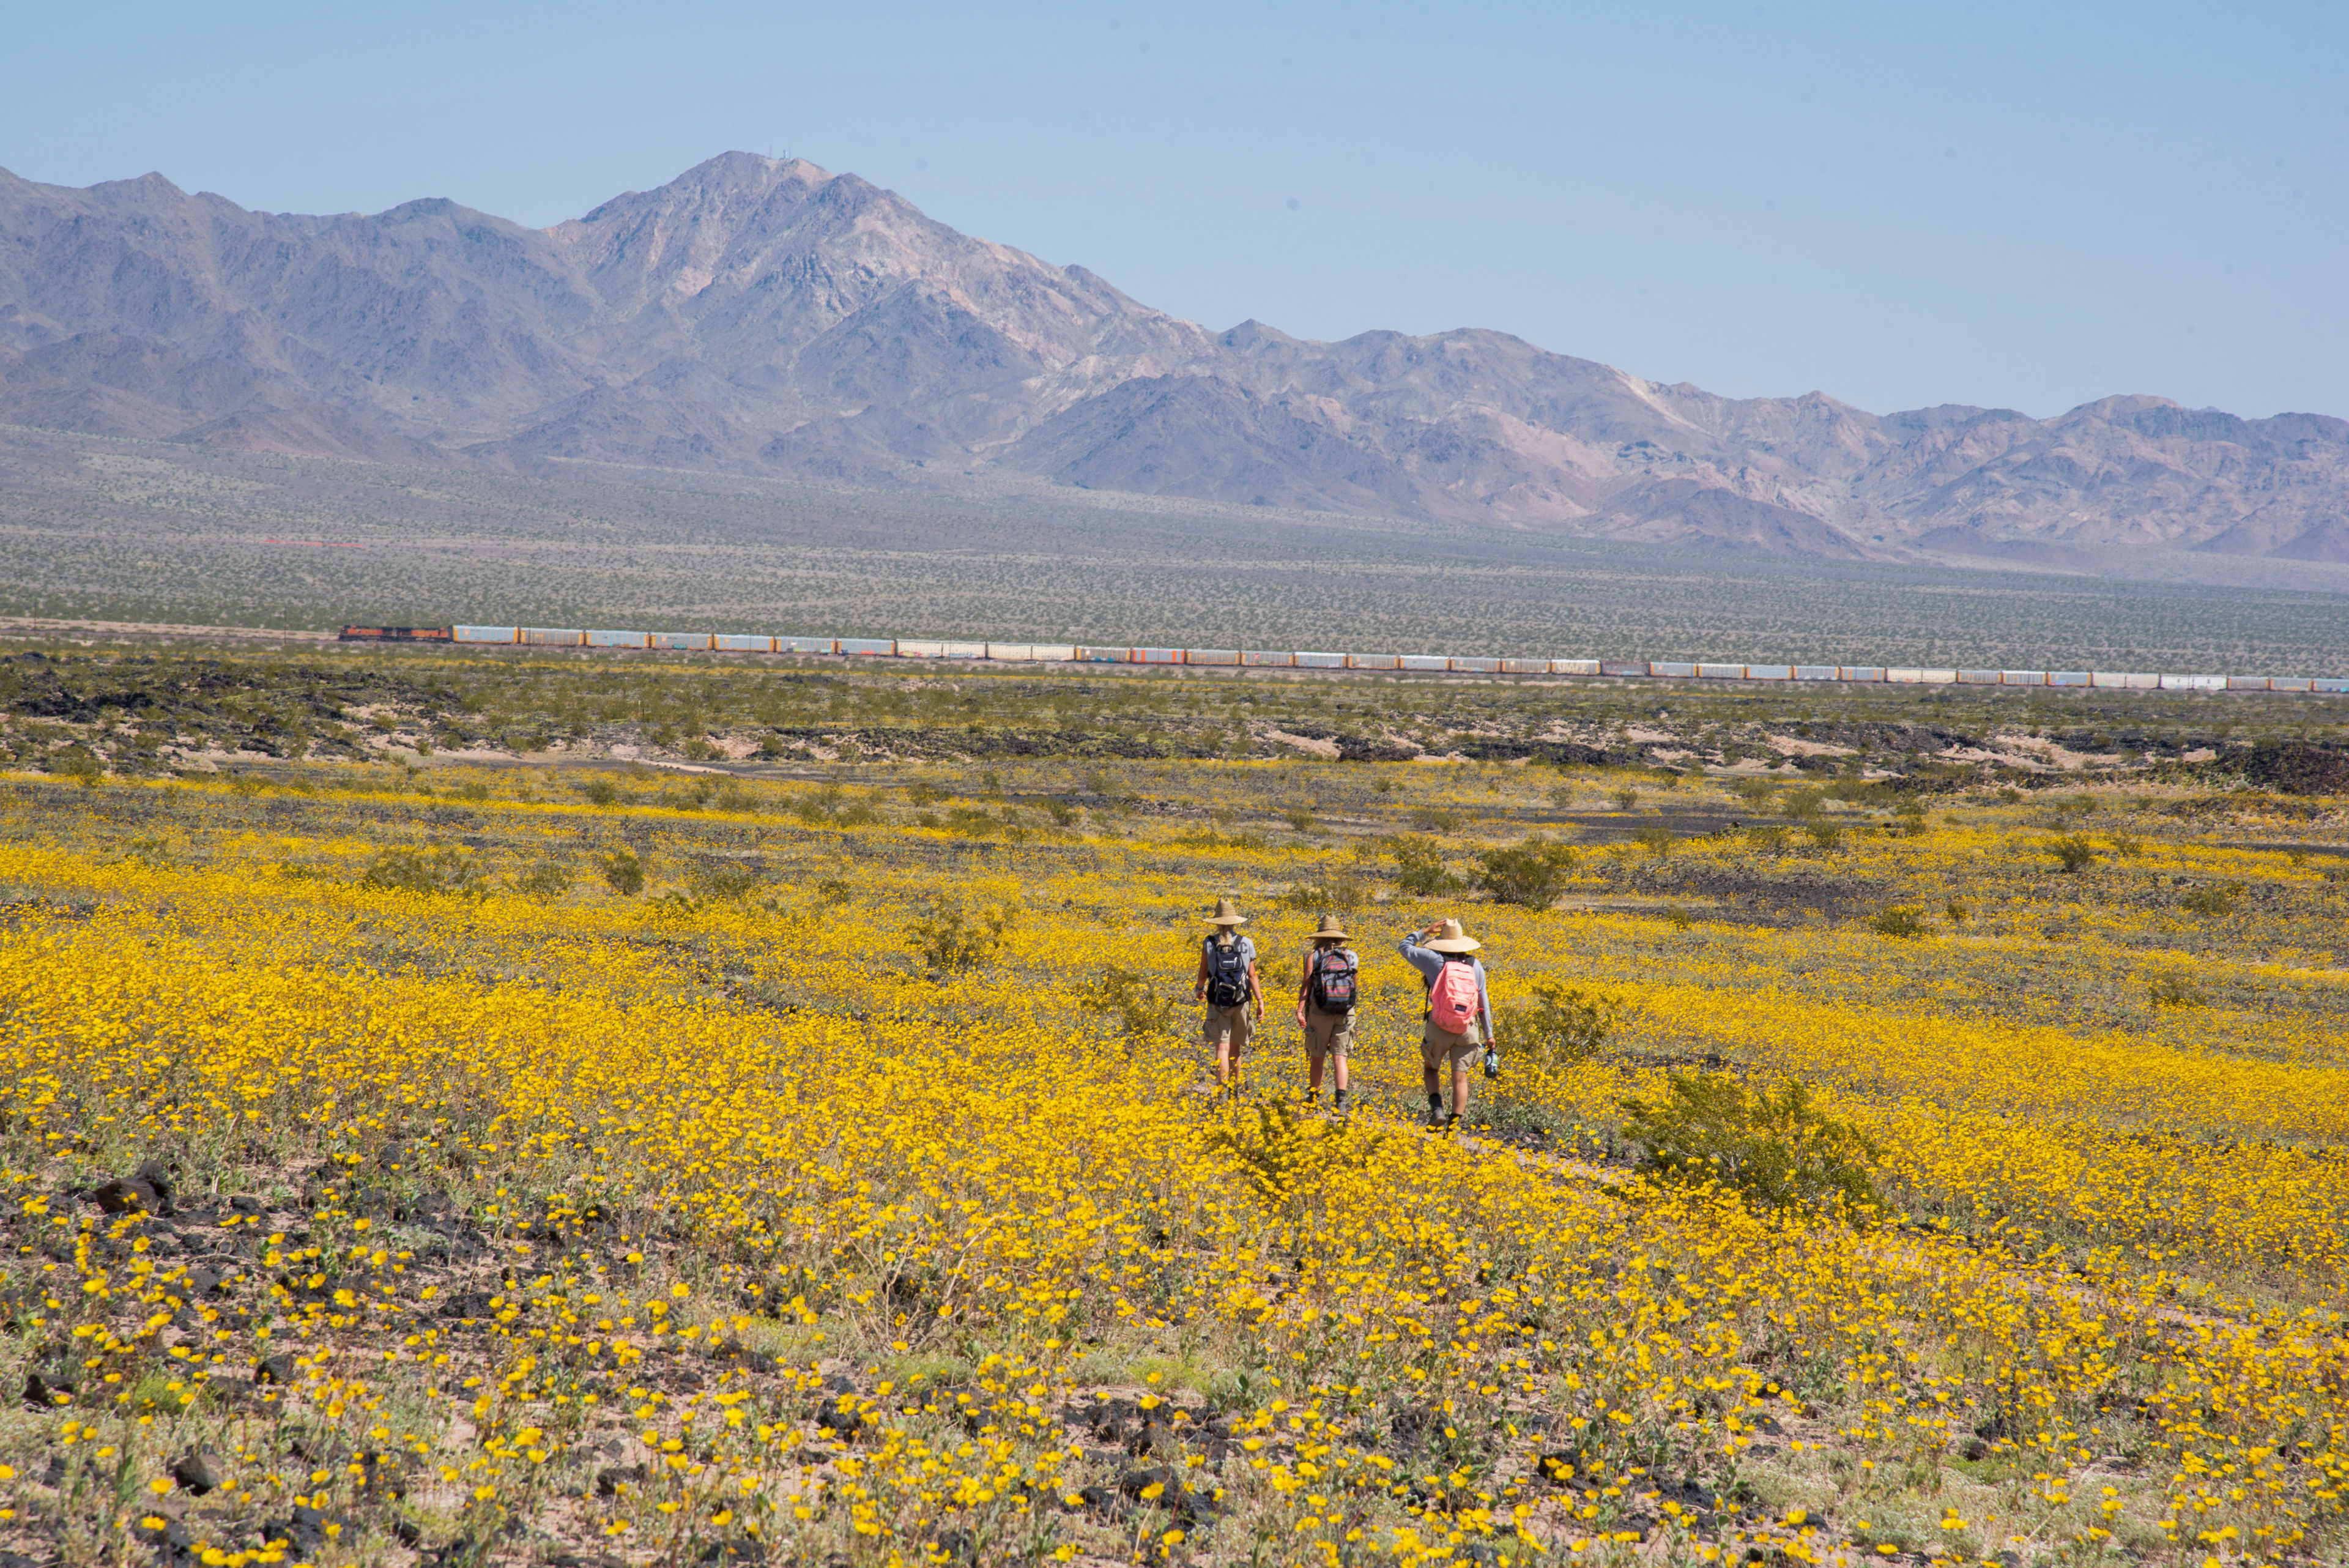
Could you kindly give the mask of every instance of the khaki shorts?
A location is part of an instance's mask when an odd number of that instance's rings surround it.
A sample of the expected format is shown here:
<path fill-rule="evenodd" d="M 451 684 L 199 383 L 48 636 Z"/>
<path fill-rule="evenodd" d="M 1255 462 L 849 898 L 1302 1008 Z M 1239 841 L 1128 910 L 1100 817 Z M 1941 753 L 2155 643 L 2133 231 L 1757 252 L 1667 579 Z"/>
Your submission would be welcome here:
<path fill-rule="evenodd" d="M 1309 1003 L 1305 1011 L 1304 1039 L 1309 1060 L 1319 1064 L 1333 1051 L 1340 1059 L 1350 1056 L 1356 1014 L 1351 1011 L 1342 1014 L 1322 1013 Z"/>
<path fill-rule="evenodd" d="M 1220 1046 L 1228 1039 L 1234 1050 L 1244 1047 L 1251 1037 L 1252 1028 L 1249 1020 L 1250 1005 L 1245 1004 L 1228 1009 L 1208 1006 L 1205 1011 L 1202 1032 L 1204 1043 L 1210 1047 Z"/>
<path fill-rule="evenodd" d="M 1441 1071 L 1446 1067 L 1464 1068 L 1472 1065 L 1483 1044 L 1480 1022 L 1472 1020 L 1465 1033 L 1454 1033 L 1442 1030 L 1430 1022 L 1426 1023 L 1422 1044 L 1423 1069 Z"/>

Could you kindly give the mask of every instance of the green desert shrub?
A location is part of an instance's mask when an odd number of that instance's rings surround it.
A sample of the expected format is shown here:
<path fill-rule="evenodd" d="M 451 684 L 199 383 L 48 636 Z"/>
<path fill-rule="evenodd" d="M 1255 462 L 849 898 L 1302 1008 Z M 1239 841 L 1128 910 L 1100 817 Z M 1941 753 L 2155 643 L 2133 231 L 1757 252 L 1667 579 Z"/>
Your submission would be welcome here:
<path fill-rule="evenodd" d="M 1677 1185 L 1715 1184 L 1736 1192 L 1756 1210 L 1781 1210 L 1875 1203 L 1871 1171 L 1880 1151 L 1862 1132 L 1825 1114 L 1813 1103 L 1808 1085 L 1788 1079 L 1775 1091 L 1756 1093 L 1731 1075 L 1671 1074 L 1661 1101 L 1627 1100 L 1623 1136 L 1643 1150 L 1640 1169 L 1656 1179 Z"/>

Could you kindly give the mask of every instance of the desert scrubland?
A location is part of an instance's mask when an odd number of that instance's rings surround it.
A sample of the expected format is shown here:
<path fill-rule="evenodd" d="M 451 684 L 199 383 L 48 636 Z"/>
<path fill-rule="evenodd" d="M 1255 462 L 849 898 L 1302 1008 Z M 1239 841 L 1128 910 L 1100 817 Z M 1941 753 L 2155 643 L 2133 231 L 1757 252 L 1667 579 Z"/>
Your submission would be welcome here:
<path fill-rule="evenodd" d="M 0 665 L 0 1169 L 9 1185 L 1 1368 L 25 1397 L 0 1422 L 0 1546 L 36 1562 L 308 1563 L 2330 1563 L 2349 1550 L 2349 1185 L 2341 715 L 2322 698 L 1705 692 L 1683 688 L 1124 676 L 48 644 Z M 1502 1019 L 1502 1064 L 1450 1137 L 1419 1126 L 1419 986 L 1392 941 L 1446 913 L 1484 940 Z M 1220 894 L 1244 907 L 1276 1001 L 1238 1097 L 1216 1098 L 1188 992 L 1201 919 Z M 1326 910 L 1354 932 L 1365 985 L 1350 1115 L 1307 1105 L 1289 1009 L 1307 930 Z"/>

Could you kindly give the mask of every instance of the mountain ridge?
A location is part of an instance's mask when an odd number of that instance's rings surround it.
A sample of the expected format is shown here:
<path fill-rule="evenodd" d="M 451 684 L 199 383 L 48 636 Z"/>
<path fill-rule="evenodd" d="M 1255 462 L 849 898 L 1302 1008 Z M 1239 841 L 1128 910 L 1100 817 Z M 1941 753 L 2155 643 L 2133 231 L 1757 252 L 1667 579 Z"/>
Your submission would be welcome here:
<path fill-rule="evenodd" d="M 2349 421 L 2309 413 L 2250 420 L 2138 393 L 2104 398 L 2049 419 L 1957 404 L 1875 415 L 1825 394 L 1736 400 L 1544 349 L 1490 328 L 1302 340 L 1254 319 L 1218 333 L 1133 300 L 1096 274 L 957 232 L 856 175 L 734 151 L 543 230 L 429 197 L 372 214 L 264 214 L 151 174 L 72 190 L 0 172 L 0 422 L 269 451 L 530 472 L 579 460 L 811 476 L 864 483 L 931 483 L 996 469 L 1092 489 L 1406 517 L 1656 545 L 1856 559 L 1944 555 L 2016 561 L 2120 545 L 2349 562 Z"/>

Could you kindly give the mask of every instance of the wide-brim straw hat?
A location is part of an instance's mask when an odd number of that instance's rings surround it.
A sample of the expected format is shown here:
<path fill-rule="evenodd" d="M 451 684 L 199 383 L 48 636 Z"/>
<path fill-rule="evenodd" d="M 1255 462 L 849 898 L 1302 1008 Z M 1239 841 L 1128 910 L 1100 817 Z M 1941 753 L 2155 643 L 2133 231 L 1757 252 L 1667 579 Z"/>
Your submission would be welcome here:
<path fill-rule="evenodd" d="M 1247 918 L 1239 913 L 1233 900 L 1227 897 L 1218 898 L 1215 913 L 1207 919 L 1207 923 L 1219 926 L 1237 926 L 1247 922 Z"/>
<path fill-rule="evenodd" d="M 1468 953 L 1479 950 L 1482 944 L 1479 940 L 1466 935 L 1457 919 L 1446 919 L 1439 923 L 1433 937 L 1424 943 L 1425 947 L 1432 950 L 1449 953 Z"/>
<path fill-rule="evenodd" d="M 1342 928 L 1342 923 L 1336 915 L 1324 913 L 1320 918 L 1313 936 L 1316 940 L 1326 939 L 1348 940 L 1349 935 Z"/>

